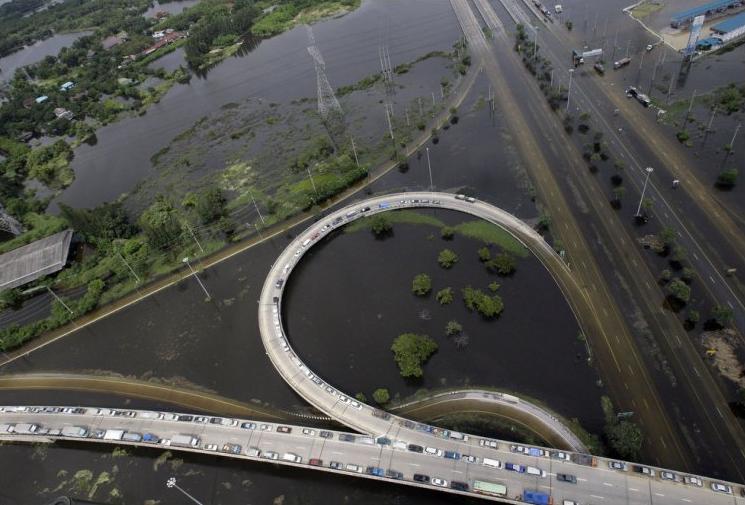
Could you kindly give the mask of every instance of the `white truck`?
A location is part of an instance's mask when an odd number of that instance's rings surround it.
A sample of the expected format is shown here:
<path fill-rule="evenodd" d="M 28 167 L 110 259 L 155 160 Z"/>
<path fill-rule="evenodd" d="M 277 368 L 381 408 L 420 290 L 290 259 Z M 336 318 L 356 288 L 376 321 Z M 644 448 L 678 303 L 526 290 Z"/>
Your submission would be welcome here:
<path fill-rule="evenodd" d="M 186 435 L 180 434 L 172 437 L 170 445 L 177 447 L 190 447 L 194 448 L 198 447 L 200 443 L 200 439 L 193 435 Z"/>
<path fill-rule="evenodd" d="M 104 432 L 103 440 L 121 440 L 125 432 L 124 430 L 119 430 L 109 429 Z"/>
<path fill-rule="evenodd" d="M 161 419 L 165 418 L 163 413 L 147 411 L 145 412 L 140 412 L 137 414 L 137 418 L 146 419 Z"/>
<path fill-rule="evenodd" d="M 85 438 L 88 434 L 88 430 L 86 427 L 78 426 L 67 426 L 62 428 L 61 435 L 67 437 L 80 438 Z"/>

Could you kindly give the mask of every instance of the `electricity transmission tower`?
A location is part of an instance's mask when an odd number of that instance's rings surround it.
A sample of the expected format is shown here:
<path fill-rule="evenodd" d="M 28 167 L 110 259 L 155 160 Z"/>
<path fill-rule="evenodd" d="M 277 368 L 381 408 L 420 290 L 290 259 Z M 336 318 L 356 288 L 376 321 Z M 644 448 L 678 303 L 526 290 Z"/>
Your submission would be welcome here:
<path fill-rule="evenodd" d="M 330 135 L 334 140 L 344 133 L 345 128 L 343 111 L 325 73 L 325 62 L 320 51 L 316 45 L 311 26 L 307 28 L 310 45 L 306 48 L 314 61 L 317 79 L 318 111 Z"/>
<path fill-rule="evenodd" d="M 7 232 L 17 236 L 23 232 L 23 228 L 21 224 L 15 219 L 13 217 L 6 213 L 1 203 L 0 206 L 0 231 Z"/>

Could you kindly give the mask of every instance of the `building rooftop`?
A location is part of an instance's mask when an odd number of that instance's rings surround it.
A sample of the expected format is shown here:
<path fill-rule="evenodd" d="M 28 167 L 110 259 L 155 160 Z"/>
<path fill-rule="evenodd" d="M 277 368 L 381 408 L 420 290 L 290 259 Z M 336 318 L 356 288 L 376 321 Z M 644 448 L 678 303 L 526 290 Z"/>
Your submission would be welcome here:
<path fill-rule="evenodd" d="M 0 290 L 12 289 L 52 273 L 59 271 L 65 266 L 72 237 L 73 231 L 68 229 L 0 255 Z"/>
<path fill-rule="evenodd" d="M 699 15 L 708 14 L 715 11 L 733 6 L 741 0 L 716 0 L 693 8 L 682 11 L 672 16 L 671 21 L 674 23 L 679 22 L 683 22 L 690 20 Z"/>
<path fill-rule="evenodd" d="M 745 24 L 745 12 L 742 12 L 723 21 L 711 27 L 711 31 L 716 33 L 723 34 L 733 31 L 739 28 Z"/>

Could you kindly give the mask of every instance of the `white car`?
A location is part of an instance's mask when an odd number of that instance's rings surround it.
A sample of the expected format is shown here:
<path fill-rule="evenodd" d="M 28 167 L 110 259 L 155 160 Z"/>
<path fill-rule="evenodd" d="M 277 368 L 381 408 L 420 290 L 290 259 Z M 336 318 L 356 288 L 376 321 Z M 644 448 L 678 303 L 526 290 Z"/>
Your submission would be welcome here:
<path fill-rule="evenodd" d="M 315 430 L 307 428 L 304 428 L 302 431 L 303 434 L 309 436 L 314 436 L 316 432 L 315 431 Z"/>
<path fill-rule="evenodd" d="M 395 441 L 391 444 L 393 448 L 403 450 L 407 450 L 408 445 L 406 442 L 400 441 Z"/>
<path fill-rule="evenodd" d="M 279 456 L 279 454 L 275 452 L 271 451 L 265 451 L 261 456 L 262 458 L 267 459 L 274 460 L 278 460 Z"/>
<path fill-rule="evenodd" d="M 564 452 L 556 451 L 551 453 L 551 457 L 557 459 L 558 459 L 566 461 L 570 461 L 570 455 Z"/>
<path fill-rule="evenodd" d="M 731 486 L 719 483 L 715 482 L 711 483 L 711 489 L 714 491 L 723 493 L 728 494 L 732 494 L 732 490 Z"/>
<path fill-rule="evenodd" d="M 661 471 L 660 474 L 661 479 L 664 480 L 676 481 L 678 480 L 677 476 L 673 473 L 669 471 Z"/>
<path fill-rule="evenodd" d="M 425 452 L 430 455 L 441 457 L 443 455 L 443 451 L 440 449 L 432 447 L 425 447 Z"/>
<path fill-rule="evenodd" d="M 218 445 L 216 444 L 205 444 L 204 447 L 205 450 L 210 451 L 217 451 L 218 449 Z"/>
<path fill-rule="evenodd" d="M 471 455 L 463 455 L 461 459 L 467 462 L 468 463 L 474 464 L 478 463 L 479 459 L 475 456 Z"/>
<path fill-rule="evenodd" d="M 345 468 L 348 471 L 356 473 L 362 473 L 364 469 L 360 466 L 353 464 L 347 464 Z"/>
<path fill-rule="evenodd" d="M 436 478 L 432 478 L 431 483 L 435 486 L 442 487 L 446 487 L 448 486 L 448 482 L 444 479 L 438 478 L 434 477 Z"/>
<path fill-rule="evenodd" d="M 483 439 L 479 440 L 479 445 L 483 447 L 488 447 L 496 449 L 497 449 L 498 446 L 496 442 L 492 440 Z"/>
<path fill-rule="evenodd" d="M 272 430 L 272 426 L 267 424 L 261 424 L 260 426 L 260 430 L 263 431 L 270 431 Z"/>
<path fill-rule="evenodd" d="M 700 478 L 693 476 L 684 476 L 683 480 L 685 484 L 689 485 L 693 485 L 699 487 L 703 487 L 703 482 Z"/>

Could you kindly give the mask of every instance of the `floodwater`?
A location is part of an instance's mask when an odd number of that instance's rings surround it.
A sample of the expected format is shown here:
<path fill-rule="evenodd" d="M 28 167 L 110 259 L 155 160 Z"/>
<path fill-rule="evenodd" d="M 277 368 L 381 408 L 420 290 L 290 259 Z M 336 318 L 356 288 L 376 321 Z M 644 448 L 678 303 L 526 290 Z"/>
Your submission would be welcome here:
<path fill-rule="evenodd" d="M 58 34 L 46 39 L 25 47 L 25 48 L 0 59 L 0 82 L 10 80 L 17 69 L 40 61 L 47 56 L 52 55 L 56 56 L 62 48 L 71 46 L 73 42 L 79 38 L 92 33 L 89 31 L 83 31 L 79 32 L 74 32 Z"/>
<path fill-rule="evenodd" d="M 58 200 L 74 207 L 91 207 L 130 191 L 152 172 L 150 158 L 174 137 L 202 117 L 218 110 L 224 104 L 254 98 L 283 102 L 316 95 L 316 78 L 312 59 L 307 52 L 308 39 L 305 27 L 298 27 L 279 36 L 263 41 L 251 52 L 243 56 L 228 59 L 213 69 L 203 78 L 194 77 L 189 84 L 175 86 L 159 103 L 152 106 L 144 116 L 127 118 L 99 129 L 95 146 L 82 145 L 76 151 L 72 166 L 76 174 L 76 181 L 62 193 Z M 447 50 L 462 35 L 448 0 L 402 0 L 380 1 L 368 0 L 357 10 L 345 16 L 312 25 L 315 39 L 325 59 L 327 75 L 334 88 L 353 83 L 379 70 L 378 44 L 388 42 L 393 65 L 414 59 L 430 51 Z"/>
<path fill-rule="evenodd" d="M 151 6 L 143 15 L 147 18 L 155 17 L 158 12 L 166 12 L 172 15 L 181 13 L 184 10 L 199 3 L 199 0 L 179 0 L 168 2 L 160 3 L 156 0 Z"/>
<path fill-rule="evenodd" d="M 451 242 L 440 239 L 439 228 L 425 225 L 394 224 L 393 236 L 377 240 L 368 229 L 352 233 L 336 233 L 313 248 L 293 272 L 282 304 L 289 338 L 300 357 L 332 384 L 341 385 L 348 394 L 364 393 L 369 397 L 379 387 L 387 387 L 393 395 L 408 396 L 423 388 L 482 386 L 495 387 L 541 399 L 560 413 L 594 423 L 599 422 L 600 389 L 595 386 L 596 374 L 587 364 L 584 344 L 577 339 L 579 327 L 560 291 L 538 260 L 531 256 L 519 260 L 516 273 L 508 278 L 489 274 L 476 255 L 483 243 L 457 235 Z M 404 380 L 400 375 L 390 348 L 394 337 L 407 332 L 426 334 L 438 342 L 439 349 L 424 367 L 424 377 L 420 380 Z M 486 290 L 489 282 L 497 282 L 506 308 L 499 318 L 489 321 L 467 310 L 460 296 L 460 290 L 468 285 Z M 426 273 L 432 277 L 433 293 L 426 297 L 416 297 L 411 292 L 411 281 L 417 273 Z M 460 322 L 469 338 L 468 346 L 459 349 L 452 338 L 445 336 L 445 325 L 450 319 Z M 451 225 L 472 220 L 469 216 L 456 212 L 439 210 L 423 212 Z M 455 251 L 461 260 L 447 271 L 437 264 L 437 255 L 444 247 Z M 434 297 L 435 291 L 450 286 L 457 296 L 452 304 L 441 307 Z"/>

